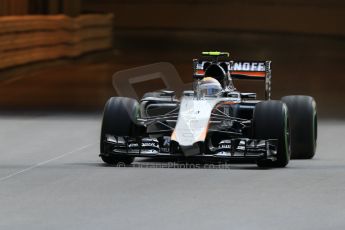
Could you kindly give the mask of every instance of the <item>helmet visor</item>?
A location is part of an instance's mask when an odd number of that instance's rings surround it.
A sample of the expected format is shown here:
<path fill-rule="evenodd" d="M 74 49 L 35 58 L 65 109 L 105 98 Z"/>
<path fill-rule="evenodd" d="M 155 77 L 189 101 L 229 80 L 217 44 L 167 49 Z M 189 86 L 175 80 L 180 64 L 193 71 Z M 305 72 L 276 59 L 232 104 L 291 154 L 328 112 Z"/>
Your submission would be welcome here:
<path fill-rule="evenodd" d="M 200 91 L 201 95 L 206 96 L 218 96 L 220 93 L 222 89 L 219 85 L 220 84 L 209 83 L 208 84 L 204 84 L 200 86 Z"/>

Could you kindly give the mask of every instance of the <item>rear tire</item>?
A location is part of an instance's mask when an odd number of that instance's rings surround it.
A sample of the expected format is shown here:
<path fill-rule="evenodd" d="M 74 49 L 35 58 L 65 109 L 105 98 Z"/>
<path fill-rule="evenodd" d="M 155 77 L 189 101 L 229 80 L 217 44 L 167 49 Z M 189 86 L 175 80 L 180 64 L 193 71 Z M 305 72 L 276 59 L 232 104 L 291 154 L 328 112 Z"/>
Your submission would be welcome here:
<path fill-rule="evenodd" d="M 256 105 L 254 110 L 253 125 L 253 129 L 254 139 L 259 139 L 263 140 L 270 139 L 278 139 L 277 153 L 277 157 L 276 162 L 268 159 L 261 160 L 257 162 L 259 167 L 284 167 L 288 164 L 290 157 L 289 124 L 287 108 L 285 104 L 280 101 L 270 100 L 272 101 L 265 101 L 261 102 Z"/>
<path fill-rule="evenodd" d="M 316 151 L 317 139 L 317 117 L 316 102 L 312 97 L 308 96 L 295 95 L 293 96 L 286 96 L 281 99 L 287 106 L 290 120 L 291 132 L 291 159 L 310 159 L 314 157 Z"/>
<path fill-rule="evenodd" d="M 139 131 L 140 127 L 136 123 L 137 118 L 139 113 L 139 105 L 137 101 L 133 99 L 129 98 L 119 97 L 111 97 L 107 102 L 104 109 L 102 124 L 101 133 L 100 147 L 101 157 L 104 162 L 108 164 L 117 164 L 119 163 L 130 164 L 134 161 L 134 157 L 124 156 L 107 155 L 106 147 L 108 146 L 104 142 L 107 134 L 118 136 L 135 137 L 139 135 Z"/>

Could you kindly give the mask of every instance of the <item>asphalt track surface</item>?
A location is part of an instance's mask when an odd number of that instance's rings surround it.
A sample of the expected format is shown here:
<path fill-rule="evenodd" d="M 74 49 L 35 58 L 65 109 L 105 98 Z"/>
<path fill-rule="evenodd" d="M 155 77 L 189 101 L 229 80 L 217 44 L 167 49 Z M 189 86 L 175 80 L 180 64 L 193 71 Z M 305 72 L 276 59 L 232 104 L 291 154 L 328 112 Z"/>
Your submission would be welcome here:
<path fill-rule="evenodd" d="M 134 167 L 106 167 L 98 157 L 98 140 L 100 128 L 100 114 L 42 114 L 1 115 L 0 121 L 0 229 L 232 229 L 345 229 L 345 143 L 345 121 L 320 121 L 318 149 L 315 159 L 291 161 L 287 168 L 281 169 L 260 170 L 251 165 L 226 165 L 220 169 L 203 167 L 197 168 L 184 168 L 184 164 L 176 165 L 165 162 L 153 162 L 149 160 L 137 160 Z"/>

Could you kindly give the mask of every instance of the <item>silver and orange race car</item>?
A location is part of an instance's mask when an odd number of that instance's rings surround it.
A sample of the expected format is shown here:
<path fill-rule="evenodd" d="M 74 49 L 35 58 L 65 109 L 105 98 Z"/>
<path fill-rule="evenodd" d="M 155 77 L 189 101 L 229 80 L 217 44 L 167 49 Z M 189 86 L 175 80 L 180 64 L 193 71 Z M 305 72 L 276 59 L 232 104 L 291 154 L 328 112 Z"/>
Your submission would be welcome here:
<path fill-rule="evenodd" d="M 106 104 L 103 116 L 100 145 L 100 156 L 106 164 L 116 164 L 120 162 L 131 164 L 135 157 L 166 157 L 180 159 L 213 159 L 229 162 L 255 163 L 260 167 L 285 167 L 291 158 L 311 159 L 316 152 L 317 130 L 317 114 L 315 101 L 312 97 L 299 95 L 286 96 L 279 100 L 271 100 L 271 61 L 233 61 L 229 59 L 229 53 L 223 52 L 203 52 L 201 58 L 193 60 L 194 81 L 193 90 L 185 90 L 179 99 L 174 91 L 162 90 L 145 94 L 138 103 L 136 99 L 125 97 L 111 97 Z M 234 79 L 258 80 L 265 82 L 265 100 L 256 100 L 256 93 L 244 93 L 237 90 L 233 84 Z"/>

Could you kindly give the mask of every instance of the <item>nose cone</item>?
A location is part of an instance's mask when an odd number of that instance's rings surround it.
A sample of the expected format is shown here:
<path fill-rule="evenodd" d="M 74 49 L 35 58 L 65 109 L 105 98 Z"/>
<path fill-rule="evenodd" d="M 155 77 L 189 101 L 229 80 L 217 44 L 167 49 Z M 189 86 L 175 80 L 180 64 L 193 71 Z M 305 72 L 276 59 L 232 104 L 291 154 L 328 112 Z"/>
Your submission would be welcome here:
<path fill-rule="evenodd" d="M 200 142 L 198 142 L 191 145 L 186 146 L 180 145 L 180 147 L 182 151 L 184 156 L 193 156 L 201 154 L 203 151 L 203 150 L 202 146 Z"/>
<path fill-rule="evenodd" d="M 181 102 L 179 116 L 173 133 L 170 140 L 175 141 L 179 145 L 185 156 L 190 156 L 200 154 L 203 149 L 199 146 L 203 146 L 203 142 L 205 141 L 208 129 L 209 121 L 214 106 L 221 100 L 217 98 L 205 98 L 201 100 L 196 99 L 192 97 L 183 97 Z"/>

